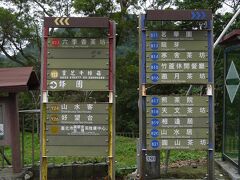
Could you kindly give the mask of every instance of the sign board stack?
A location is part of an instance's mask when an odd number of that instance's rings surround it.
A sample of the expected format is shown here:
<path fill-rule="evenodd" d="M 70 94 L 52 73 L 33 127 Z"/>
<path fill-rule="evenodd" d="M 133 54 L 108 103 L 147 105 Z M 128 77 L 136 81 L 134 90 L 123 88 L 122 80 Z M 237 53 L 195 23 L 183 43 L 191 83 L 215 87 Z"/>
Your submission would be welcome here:
<path fill-rule="evenodd" d="M 41 179 L 47 179 L 47 157 L 64 156 L 101 156 L 109 158 L 109 176 L 112 180 L 114 176 L 114 143 L 113 139 L 115 135 L 114 128 L 115 130 L 115 81 L 114 77 L 115 71 L 115 23 L 106 18 L 77 18 L 73 17 L 67 18 L 59 18 L 47 17 L 44 22 L 44 46 L 42 68 L 42 117 L 41 126 L 42 130 L 41 139 Z M 109 92 L 109 102 L 104 102 L 72 101 L 66 100 L 54 102 L 48 100 L 48 93 L 56 91 L 66 92 L 74 91 L 76 95 L 79 91 Z M 61 37 L 49 35 L 49 28 L 80 28 L 105 29 L 109 34 L 99 36 L 99 35 L 83 37 Z"/>
<path fill-rule="evenodd" d="M 141 151 L 140 156 L 141 160 L 139 173 L 141 178 L 145 179 L 159 176 L 160 168 L 155 170 L 155 174 L 150 173 L 148 165 L 154 163 L 147 161 L 148 154 L 155 152 L 156 159 L 160 159 L 158 150 L 171 149 L 208 150 L 208 171 L 209 179 L 213 179 L 214 174 L 213 167 L 214 134 L 213 121 L 214 117 L 213 102 L 213 69 L 212 46 L 212 16 L 210 11 L 204 10 L 199 11 L 195 10 L 176 10 L 172 11 L 168 10 L 163 11 L 151 10 L 145 14 L 140 16 L 139 25 L 140 48 L 139 71 L 139 102 L 140 124 L 140 144 Z M 175 90 L 179 91 L 182 86 L 188 87 L 192 85 L 206 87 L 206 95 L 195 95 L 175 94 L 169 91 L 169 95 L 164 94 L 154 94 L 154 89 L 148 96 L 147 92 L 151 87 L 156 86 L 161 90 L 163 84 L 167 85 L 176 86 Z M 188 28 L 183 29 L 177 23 L 185 21 L 189 22 Z M 175 22 L 173 26 L 160 26 L 167 22 Z M 198 22 L 199 26 L 193 26 L 193 22 Z M 154 23 L 160 25 L 154 27 Z"/>

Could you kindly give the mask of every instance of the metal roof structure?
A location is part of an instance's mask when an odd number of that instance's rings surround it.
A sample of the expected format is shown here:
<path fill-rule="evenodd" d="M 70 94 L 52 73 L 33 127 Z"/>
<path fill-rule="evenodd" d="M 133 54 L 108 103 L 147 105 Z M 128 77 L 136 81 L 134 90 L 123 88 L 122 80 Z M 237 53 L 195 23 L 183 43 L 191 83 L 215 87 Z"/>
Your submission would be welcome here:
<path fill-rule="evenodd" d="M 5 92 L 17 92 L 29 90 L 34 90 L 38 89 L 40 84 L 36 74 L 33 70 L 33 67 L 16 67 L 12 68 L 0 68 L 0 91 Z"/>
<path fill-rule="evenodd" d="M 232 45 L 239 44 L 240 40 L 240 29 L 235 29 L 237 30 L 234 30 L 230 33 L 224 36 L 221 40 L 219 44 L 222 45 L 230 45 L 228 44 Z"/>

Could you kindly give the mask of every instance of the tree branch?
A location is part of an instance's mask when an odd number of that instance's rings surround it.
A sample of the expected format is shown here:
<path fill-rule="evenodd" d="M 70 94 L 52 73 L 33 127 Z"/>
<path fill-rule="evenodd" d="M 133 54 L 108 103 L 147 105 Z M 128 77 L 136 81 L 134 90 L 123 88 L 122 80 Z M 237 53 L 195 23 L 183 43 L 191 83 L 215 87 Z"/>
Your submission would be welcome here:
<path fill-rule="evenodd" d="M 5 57 L 6 56 L 11 60 L 23 66 L 26 66 L 26 64 L 21 61 L 17 60 L 16 55 L 13 56 L 9 55 L 9 54 L 5 49 L 3 44 L 1 45 L 0 46 L 1 51 L 4 53 Z"/>
<path fill-rule="evenodd" d="M 49 16 L 53 16 L 54 15 L 50 14 L 40 2 L 37 1 L 39 0 L 33 0 L 33 2 L 35 2 L 43 11 L 43 12 Z"/>

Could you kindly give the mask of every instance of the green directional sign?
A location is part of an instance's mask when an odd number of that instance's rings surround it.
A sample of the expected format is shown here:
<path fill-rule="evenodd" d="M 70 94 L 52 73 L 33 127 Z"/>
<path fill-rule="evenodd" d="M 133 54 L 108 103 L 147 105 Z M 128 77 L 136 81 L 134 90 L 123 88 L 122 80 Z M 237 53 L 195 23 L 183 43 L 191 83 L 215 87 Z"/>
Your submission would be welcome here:
<path fill-rule="evenodd" d="M 81 113 L 75 113 L 77 114 L 71 113 L 72 114 L 62 113 L 48 113 L 47 118 L 47 123 L 50 124 L 108 124 L 108 120 L 109 120 L 107 112 L 106 114 L 100 113 L 102 114 L 85 113 L 79 114 Z"/>
<path fill-rule="evenodd" d="M 146 64 L 146 71 L 147 73 L 156 72 L 160 73 L 161 72 L 170 72 L 174 73 L 181 72 L 187 73 L 186 72 L 190 73 L 203 72 L 208 72 L 208 63 L 203 61 L 204 62 L 174 62 L 170 61 L 164 62 L 151 62 L 147 61 Z"/>
<path fill-rule="evenodd" d="M 177 72 L 173 73 L 168 72 L 166 73 L 146 73 L 146 82 L 149 84 L 207 84 L 208 82 L 208 73 L 204 72 L 192 73 L 193 72 L 185 73 L 181 73 Z"/>
<path fill-rule="evenodd" d="M 206 41 L 197 41 L 191 42 L 193 41 L 188 41 L 184 40 L 186 41 L 146 41 L 146 51 L 207 51 L 208 49 L 208 42 Z"/>
<path fill-rule="evenodd" d="M 207 139 L 208 137 L 208 128 L 166 128 L 158 127 L 160 128 L 148 129 L 147 130 L 147 138 L 172 138 L 176 139 L 183 138 L 189 138 L 194 139 L 199 138 L 203 138 Z"/>
<path fill-rule="evenodd" d="M 48 44 L 49 48 L 107 48 L 108 50 L 109 44 L 109 43 L 107 38 L 97 38 L 91 37 L 93 38 L 49 38 L 48 40 Z"/>
<path fill-rule="evenodd" d="M 108 91 L 108 80 L 48 80 L 47 83 L 47 89 L 53 91 L 75 90 L 76 91 L 88 90 L 101 91 Z"/>
<path fill-rule="evenodd" d="M 106 157 L 108 154 L 108 146 L 90 146 L 92 145 L 84 146 L 76 146 L 63 145 L 59 146 L 47 146 L 47 155 L 50 156 L 76 156 L 91 157 L 101 156 Z M 70 136 L 67 140 L 67 141 L 71 141 L 71 137 Z"/>
<path fill-rule="evenodd" d="M 84 136 L 89 135 L 95 136 L 104 135 L 108 136 L 108 125 L 89 124 L 83 124 L 85 125 L 77 124 L 65 124 L 61 125 L 57 124 L 53 124 L 49 125 L 47 123 L 47 135 L 56 135 L 63 136 L 61 135 L 72 136 L 80 135 Z"/>
<path fill-rule="evenodd" d="M 85 136 L 79 136 L 75 135 L 77 136 L 70 136 L 72 137 L 66 136 L 48 136 L 47 146 L 60 146 L 64 145 L 73 146 L 107 146 L 108 144 L 108 136 L 93 136 L 89 135 Z"/>
<path fill-rule="evenodd" d="M 199 107 L 194 106 L 186 107 L 177 106 L 173 107 L 171 106 L 169 107 L 147 107 L 147 117 L 208 117 L 208 106 L 197 106 Z"/>
<path fill-rule="evenodd" d="M 157 127 L 164 128 L 207 128 L 209 123 L 207 117 L 187 117 L 189 118 L 181 117 L 164 117 L 160 118 L 154 117 L 149 117 L 146 119 L 147 127 L 148 129 L 153 128 L 159 128 Z"/>
<path fill-rule="evenodd" d="M 80 59 L 78 58 L 85 59 L 90 58 L 89 62 L 92 59 L 102 59 L 109 58 L 109 49 L 96 49 L 88 48 L 90 49 L 66 48 L 63 49 L 59 48 L 50 48 L 48 51 L 48 58 L 51 59 L 62 59 L 60 58 L 67 59 Z"/>
<path fill-rule="evenodd" d="M 109 59 L 71 59 L 67 58 L 69 59 L 48 59 L 48 68 L 50 69 L 63 68 L 67 69 L 67 68 L 71 69 L 75 69 L 76 67 L 79 69 L 108 69 L 109 67 Z"/>
<path fill-rule="evenodd" d="M 62 113 L 66 114 L 72 113 L 76 114 L 83 113 L 100 113 L 100 114 L 104 113 L 108 113 L 108 104 L 106 103 L 81 103 L 83 102 L 77 103 L 64 103 L 66 102 L 60 103 L 59 102 L 57 103 L 52 102 L 47 104 L 47 112 L 50 113 Z"/>
<path fill-rule="evenodd" d="M 171 30 L 166 31 L 162 30 L 164 31 L 146 31 L 146 34 L 147 40 L 187 40 L 191 41 L 202 40 L 206 40 L 207 42 L 207 38 L 208 32 L 205 30 L 181 31 L 174 30 L 170 31 Z"/>
<path fill-rule="evenodd" d="M 150 150 L 168 149 L 181 149 L 198 150 L 207 150 L 208 148 L 208 139 L 201 138 L 195 139 L 188 138 L 184 139 L 162 139 L 164 138 L 158 139 L 149 139 L 148 137 L 147 142 L 147 149 Z"/>
<path fill-rule="evenodd" d="M 148 95 L 146 98 L 146 102 L 147 100 L 146 106 L 159 106 L 157 107 L 164 106 L 208 106 L 208 97 L 206 96 L 167 96 L 161 95 L 163 96 L 155 95 Z"/>
<path fill-rule="evenodd" d="M 174 51 L 176 52 L 168 51 L 155 51 L 153 52 L 146 52 L 146 60 L 152 62 L 172 61 L 174 62 L 174 61 L 178 62 L 185 61 L 183 62 L 187 61 L 191 62 L 192 61 L 201 61 L 199 62 L 206 61 L 207 63 L 208 59 L 208 55 L 207 51 Z"/>
<path fill-rule="evenodd" d="M 47 74 L 48 72 L 48 79 L 53 79 L 70 80 L 78 80 L 82 79 L 87 80 L 101 80 L 108 79 L 109 71 L 107 70 L 98 70 L 93 69 L 87 70 L 83 69 L 48 69 Z"/>

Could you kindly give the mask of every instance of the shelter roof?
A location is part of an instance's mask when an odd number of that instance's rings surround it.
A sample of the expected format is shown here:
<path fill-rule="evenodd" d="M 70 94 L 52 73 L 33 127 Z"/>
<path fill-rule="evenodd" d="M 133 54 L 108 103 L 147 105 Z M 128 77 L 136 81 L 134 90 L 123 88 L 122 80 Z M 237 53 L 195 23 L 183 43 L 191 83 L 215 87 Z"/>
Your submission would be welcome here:
<path fill-rule="evenodd" d="M 230 33 L 224 36 L 221 40 L 219 44 L 222 45 L 233 45 L 240 44 L 240 29 L 235 29 L 237 30 L 234 30 Z"/>
<path fill-rule="evenodd" d="M 0 68 L 0 91 L 5 92 L 17 92 L 29 90 L 34 90 L 38 89 L 40 84 L 36 74 L 33 70 L 33 67 L 18 67 L 14 68 Z"/>

